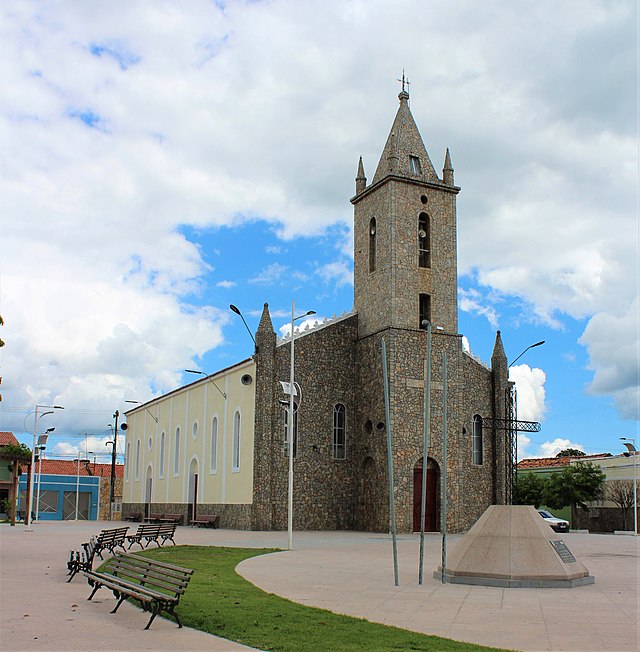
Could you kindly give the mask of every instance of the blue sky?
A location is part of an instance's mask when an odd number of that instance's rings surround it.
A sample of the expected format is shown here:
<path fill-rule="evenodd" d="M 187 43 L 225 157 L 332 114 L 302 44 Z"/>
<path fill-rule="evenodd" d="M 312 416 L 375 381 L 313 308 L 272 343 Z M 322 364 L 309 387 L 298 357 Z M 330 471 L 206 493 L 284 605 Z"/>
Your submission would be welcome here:
<path fill-rule="evenodd" d="M 76 456 L 78 450 L 104 451 L 114 410 L 126 410 L 125 400 L 146 400 L 190 380 L 182 370 L 196 366 L 211 373 L 251 354 L 252 345 L 242 323 L 227 307 L 236 303 L 254 328 L 265 301 L 269 303 L 276 330 L 287 323 L 292 298 L 300 308 L 327 318 L 352 308 L 352 194 L 359 155 L 371 180 L 397 108 L 398 79 L 404 68 L 411 82 L 411 109 L 437 170 L 449 146 L 458 186 L 458 245 L 460 325 L 473 354 L 488 362 L 498 327 L 511 360 L 530 344 L 545 339 L 545 345 L 528 351 L 512 370 L 518 386 L 519 418 L 542 421 L 542 432 L 520 440 L 522 456 L 551 455 L 567 445 L 593 452 L 620 450 L 619 436 L 639 436 L 640 337 L 636 31 L 637 9 L 629 2 L 531 0 L 443 3 L 327 0 L 320 15 L 310 1 L 115 3 L 45 3 L 25 1 L 3 5 L 1 25 L 3 102 L 0 113 L 3 206 L 0 212 L 0 310 L 6 325 L 2 327 L 0 429 L 13 431 L 30 444 L 35 404 L 64 404 L 65 412 L 45 417 L 36 428 L 56 426 L 50 447 L 53 454 Z"/>

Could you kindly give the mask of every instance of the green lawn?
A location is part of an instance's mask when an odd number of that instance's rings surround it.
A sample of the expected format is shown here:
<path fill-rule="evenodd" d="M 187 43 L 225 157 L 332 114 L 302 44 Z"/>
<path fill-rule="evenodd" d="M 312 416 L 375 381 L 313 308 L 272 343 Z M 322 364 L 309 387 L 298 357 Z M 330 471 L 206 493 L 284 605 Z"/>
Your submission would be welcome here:
<path fill-rule="evenodd" d="M 262 650 L 287 652 L 386 651 L 424 650 L 439 651 L 487 650 L 491 649 L 432 636 L 423 635 L 316 608 L 303 606 L 259 589 L 236 573 L 235 568 L 244 559 L 276 551 L 268 549 L 252 549 L 186 546 L 145 550 L 142 555 L 196 570 L 178 609 L 183 624 Z"/>

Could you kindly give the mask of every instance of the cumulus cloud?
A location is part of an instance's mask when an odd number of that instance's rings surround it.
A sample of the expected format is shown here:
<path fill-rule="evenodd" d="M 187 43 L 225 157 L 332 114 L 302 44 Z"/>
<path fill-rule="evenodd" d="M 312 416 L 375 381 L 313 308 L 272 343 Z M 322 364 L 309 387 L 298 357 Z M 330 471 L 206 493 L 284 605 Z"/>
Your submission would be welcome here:
<path fill-rule="evenodd" d="M 513 366 L 509 370 L 509 380 L 516 382 L 517 400 L 517 415 L 519 420 L 534 421 L 542 421 L 546 412 L 545 399 L 545 390 L 544 385 L 546 378 L 544 371 L 538 368 L 531 368 L 525 364 Z"/>
<path fill-rule="evenodd" d="M 640 330 L 640 299 L 636 298 L 627 311 L 619 316 L 606 313 L 598 313 L 591 318 L 580 340 L 586 347 L 589 354 L 589 366 L 595 372 L 593 381 L 588 388 L 591 393 L 597 395 L 612 395 L 621 414 L 630 419 L 640 419 L 640 344 L 639 340 Z"/>
<path fill-rule="evenodd" d="M 459 288 L 459 305 L 460 309 L 466 312 L 477 314 L 485 317 L 488 321 L 492 328 L 497 329 L 499 325 L 498 320 L 498 315 L 494 307 L 484 302 L 479 291 L 473 288 L 469 289 Z"/>
<path fill-rule="evenodd" d="M 411 70 L 412 109 L 437 169 L 449 145 L 462 191 L 458 198 L 460 274 L 476 278 L 480 290 L 461 294 L 461 308 L 484 316 L 496 328 L 501 297 L 518 298 L 532 318 L 560 328 L 563 315 L 591 319 L 581 341 L 590 353 L 594 393 L 612 392 L 622 413 L 637 415 L 637 377 L 628 364 L 639 338 L 632 325 L 635 291 L 628 279 L 637 262 L 634 202 L 636 135 L 633 129 L 635 40 L 632 3 L 526 1 L 452 2 L 425 10 L 419 0 L 402 3 L 327 0 L 320 15 L 304 3 L 189 2 L 188 6 L 135 2 L 114 6 L 95 0 L 59 5 L 26 1 L 2 5 L 2 84 L 3 196 L 0 307 L 6 322 L 2 363 L 6 389 L 16 406 L 51 401 L 95 401 L 106 409 L 127 395 L 142 400 L 179 382 L 180 370 L 224 341 L 225 310 L 197 305 L 208 267 L 201 249 L 180 230 L 266 220 L 282 238 L 320 235 L 332 225 L 349 225 L 358 154 L 362 154 L 370 181 L 394 113 L 397 75 L 408 60 L 434 62 Z M 520 417 L 544 415 L 544 381 L 531 370 L 519 381 Z M 347 233 L 337 262 L 321 271 L 334 282 L 348 284 L 352 239 Z M 279 283 L 287 267 L 277 262 L 252 278 L 256 284 Z M 626 355 L 605 344 L 599 327 L 619 331 Z"/>
<path fill-rule="evenodd" d="M 580 450 L 584 452 L 584 448 L 580 443 L 575 443 L 568 439 L 557 438 L 552 441 L 544 442 L 540 447 L 541 457 L 554 457 L 561 451 L 568 448 L 572 448 Z"/>

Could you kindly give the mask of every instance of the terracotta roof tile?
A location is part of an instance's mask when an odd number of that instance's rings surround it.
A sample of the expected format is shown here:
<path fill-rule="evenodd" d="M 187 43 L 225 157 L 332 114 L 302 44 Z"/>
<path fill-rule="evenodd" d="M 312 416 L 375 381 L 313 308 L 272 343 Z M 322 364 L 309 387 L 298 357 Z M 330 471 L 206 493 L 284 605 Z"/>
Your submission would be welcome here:
<path fill-rule="evenodd" d="M 11 445 L 17 445 L 20 444 L 12 432 L 4 431 L 0 431 L 0 446 Z"/>
<path fill-rule="evenodd" d="M 518 469 L 546 468 L 567 466 L 571 461 L 586 461 L 599 458 L 611 457 L 611 453 L 600 453 L 591 455 L 572 457 L 533 458 L 521 460 L 517 465 Z"/>
<path fill-rule="evenodd" d="M 76 476 L 78 472 L 78 463 L 71 460 L 49 459 L 42 459 L 42 474 Z M 111 464 L 96 463 L 95 465 L 90 461 L 85 465 L 81 460 L 80 469 L 80 476 L 87 476 L 91 475 L 110 478 L 111 474 Z M 116 478 L 123 478 L 124 472 L 124 465 L 120 464 L 116 464 L 115 470 L 116 474 Z M 39 463 L 37 463 L 36 467 L 39 472 Z"/>

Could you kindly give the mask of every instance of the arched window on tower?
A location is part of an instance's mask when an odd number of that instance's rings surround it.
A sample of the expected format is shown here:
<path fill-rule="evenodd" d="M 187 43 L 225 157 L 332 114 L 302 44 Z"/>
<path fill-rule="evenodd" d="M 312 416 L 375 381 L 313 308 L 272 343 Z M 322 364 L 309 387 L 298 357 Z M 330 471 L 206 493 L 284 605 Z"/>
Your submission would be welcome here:
<path fill-rule="evenodd" d="M 346 459 L 346 409 L 344 404 L 337 404 L 334 406 L 333 417 L 333 459 Z"/>
<path fill-rule="evenodd" d="M 375 271 L 376 261 L 376 220 L 373 216 L 370 221 L 369 228 L 369 272 Z"/>
<path fill-rule="evenodd" d="M 430 234 L 429 215 L 423 212 L 419 214 L 418 223 L 418 243 L 419 267 L 424 268 L 430 268 Z"/>
<path fill-rule="evenodd" d="M 473 418 L 472 431 L 472 463 L 476 465 L 483 465 L 483 424 L 482 417 L 476 414 Z"/>
<path fill-rule="evenodd" d="M 427 322 L 431 322 L 431 299 L 430 295 L 426 294 L 419 294 L 419 328 L 423 330 L 427 330 Z"/>

